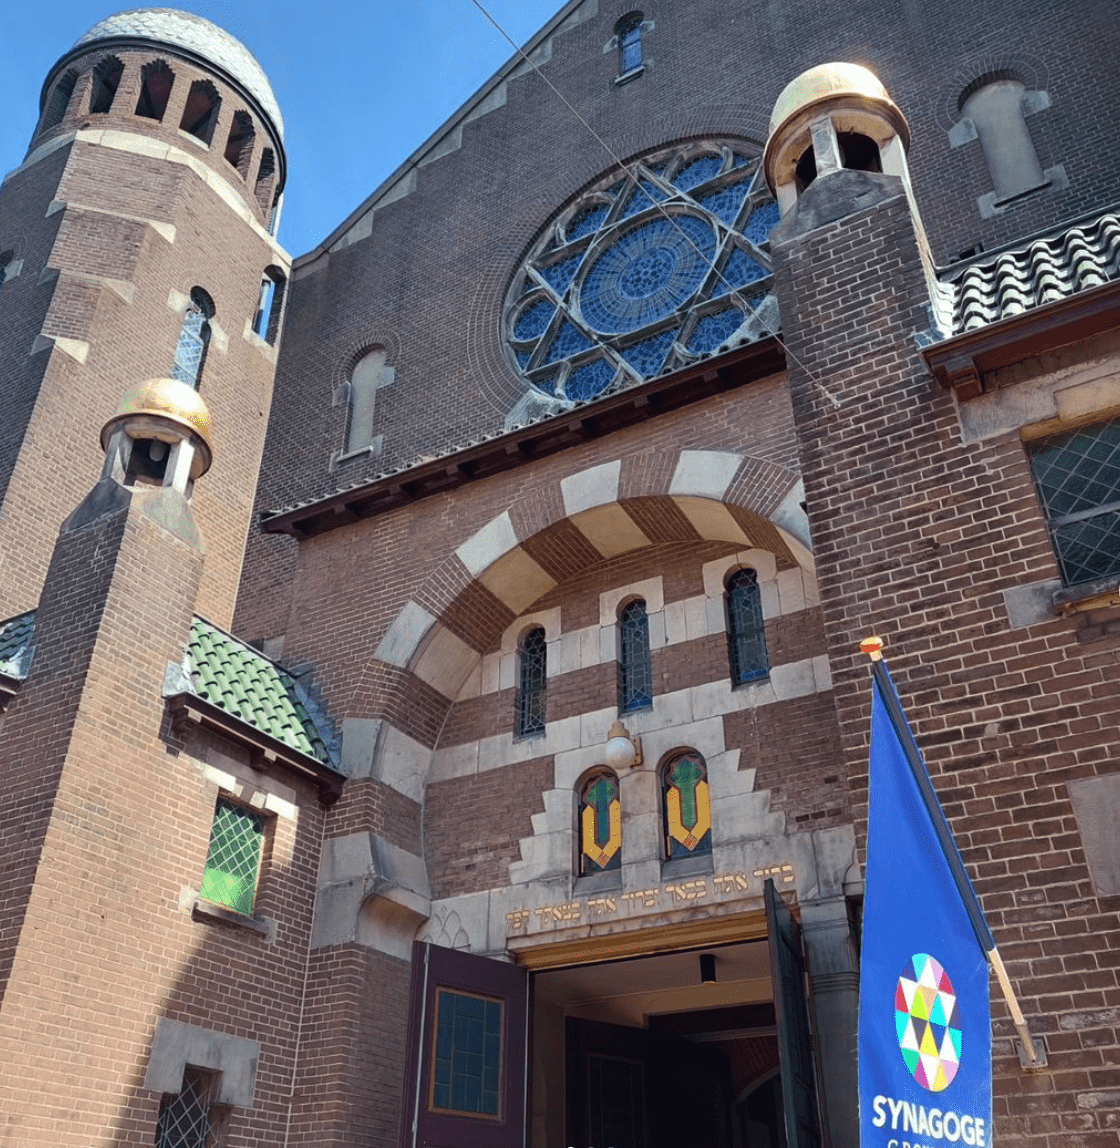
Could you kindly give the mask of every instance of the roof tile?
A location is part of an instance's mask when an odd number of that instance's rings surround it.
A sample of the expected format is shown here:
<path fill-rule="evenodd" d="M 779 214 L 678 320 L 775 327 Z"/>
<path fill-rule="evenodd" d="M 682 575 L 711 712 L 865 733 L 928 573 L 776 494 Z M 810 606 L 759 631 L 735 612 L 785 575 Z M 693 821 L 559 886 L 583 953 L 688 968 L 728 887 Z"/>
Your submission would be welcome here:
<path fill-rule="evenodd" d="M 1120 215 L 1107 213 L 1089 222 L 1034 241 L 1018 249 L 1005 251 L 986 262 L 974 262 L 962 270 L 949 271 L 944 277 L 955 288 L 954 334 L 962 334 L 1120 278 Z"/>

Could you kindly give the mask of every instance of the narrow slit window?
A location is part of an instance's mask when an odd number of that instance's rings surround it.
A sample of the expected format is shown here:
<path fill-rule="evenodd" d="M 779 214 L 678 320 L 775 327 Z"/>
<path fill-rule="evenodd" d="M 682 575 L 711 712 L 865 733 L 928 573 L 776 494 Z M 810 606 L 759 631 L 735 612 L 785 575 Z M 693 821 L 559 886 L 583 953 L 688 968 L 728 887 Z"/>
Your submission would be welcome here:
<path fill-rule="evenodd" d="M 725 599 L 730 663 L 732 683 L 738 685 L 764 678 L 770 675 L 757 573 L 751 569 L 739 569 L 728 579 Z"/>
<path fill-rule="evenodd" d="M 199 390 L 211 335 L 211 320 L 215 313 L 213 301 L 208 294 L 199 287 L 194 287 L 190 295 L 190 305 L 185 313 L 176 350 L 175 359 L 171 374 L 175 378 Z"/>
<path fill-rule="evenodd" d="M 641 13 L 634 13 L 623 18 L 617 26 L 619 58 L 619 71 L 622 76 L 643 66 L 642 28 L 643 18 Z"/>
<path fill-rule="evenodd" d="M 163 120 L 174 82 L 174 75 L 170 67 L 161 59 L 145 65 L 141 71 L 141 90 L 135 113 L 138 117 L 148 118 L 158 121 Z"/>
<path fill-rule="evenodd" d="M 207 145 L 211 143 L 221 104 L 221 100 L 215 87 L 209 81 L 199 80 L 191 85 L 180 123 L 180 129 L 188 133 Z"/>
<path fill-rule="evenodd" d="M 665 838 L 665 857 L 671 859 L 708 854 L 712 852 L 711 819 L 711 805 L 706 766 L 700 754 L 690 752 L 678 755 L 666 765 L 662 775 L 662 808 Z"/>
<path fill-rule="evenodd" d="M 261 160 L 258 168 L 254 190 L 254 197 L 263 216 L 267 217 L 271 209 L 275 190 L 276 174 L 275 155 L 272 149 L 267 147 L 262 150 Z"/>
<path fill-rule="evenodd" d="M 255 131 L 252 120 L 247 112 L 237 111 L 234 115 L 224 153 L 225 160 L 237 170 L 243 179 L 247 174 L 252 156 L 255 138 Z"/>
<path fill-rule="evenodd" d="M 123 74 L 124 64 L 118 57 L 108 57 L 98 63 L 94 69 L 89 111 L 93 113 L 106 113 L 110 111 Z"/>
<path fill-rule="evenodd" d="M 523 636 L 519 649 L 519 683 L 516 695 L 516 716 L 517 732 L 520 737 L 544 732 L 545 727 L 546 684 L 547 680 L 547 645 L 543 627 L 533 627 Z"/>
<path fill-rule="evenodd" d="M 646 603 L 638 598 L 626 605 L 619 614 L 619 647 L 618 678 L 619 708 L 622 713 L 652 707 L 653 697 L 652 672 L 648 620 Z"/>
<path fill-rule="evenodd" d="M 286 287 L 286 279 L 278 267 L 273 266 L 266 269 L 262 280 L 257 310 L 254 317 L 253 328 L 255 333 L 271 345 L 275 344 L 279 332 Z"/>

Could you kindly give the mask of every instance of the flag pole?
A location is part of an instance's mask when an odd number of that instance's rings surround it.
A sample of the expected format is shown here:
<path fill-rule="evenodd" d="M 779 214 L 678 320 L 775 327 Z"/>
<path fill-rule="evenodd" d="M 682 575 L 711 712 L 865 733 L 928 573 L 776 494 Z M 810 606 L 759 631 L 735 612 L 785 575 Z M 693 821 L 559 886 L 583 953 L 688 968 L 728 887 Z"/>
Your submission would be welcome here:
<path fill-rule="evenodd" d="M 1045 1047 L 1036 1044 L 1031 1035 L 995 940 L 987 923 L 937 798 L 920 753 L 901 708 L 882 655 L 883 638 L 875 636 L 863 639 L 859 648 L 871 658 L 874 680 L 923 801 L 976 937 L 995 973 L 1024 1052 L 1023 1066 L 1032 1069 L 1046 1067 Z"/>

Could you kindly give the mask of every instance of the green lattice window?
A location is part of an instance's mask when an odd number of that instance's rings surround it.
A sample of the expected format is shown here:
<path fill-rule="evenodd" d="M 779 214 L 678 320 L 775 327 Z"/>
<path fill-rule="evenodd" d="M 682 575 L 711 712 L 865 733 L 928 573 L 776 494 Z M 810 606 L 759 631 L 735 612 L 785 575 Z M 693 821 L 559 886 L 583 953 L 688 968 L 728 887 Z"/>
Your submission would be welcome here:
<path fill-rule="evenodd" d="M 436 1023 L 434 1035 L 432 1086 L 430 1106 L 432 1110 L 485 1117 L 500 1117 L 500 1079 L 502 1055 L 502 1001 L 439 988 L 437 995 Z"/>
<path fill-rule="evenodd" d="M 217 806 L 200 895 L 203 899 L 246 915 L 252 914 L 256 896 L 264 839 L 264 818 L 254 811 L 221 798 Z"/>
<path fill-rule="evenodd" d="M 1120 419 L 1113 420 L 1047 437 L 1029 447 L 1035 481 L 1047 516 L 1051 536 L 1065 584 L 1074 585 L 1120 575 Z"/>

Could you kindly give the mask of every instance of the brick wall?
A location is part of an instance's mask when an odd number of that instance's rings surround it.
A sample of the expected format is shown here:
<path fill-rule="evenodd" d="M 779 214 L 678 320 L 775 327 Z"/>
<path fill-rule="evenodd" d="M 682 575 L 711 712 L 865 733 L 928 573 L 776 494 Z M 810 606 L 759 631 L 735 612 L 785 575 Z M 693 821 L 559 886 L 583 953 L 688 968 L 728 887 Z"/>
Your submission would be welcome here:
<path fill-rule="evenodd" d="M 868 674 L 856 652 L 859 639 L 874 631 L 886 635 L 892 671 L 1033 1031 L 1052 1042 L 1051 1071 L 1029 1076 L 1020 1070 L 1003 1004 L 994 1004 L 996 1131 L 1023 1144 L 1085 1147 L 1114 1143 L 1116 1030 L 1107 1019 L 1120 1002 L 1114 947 L 1114 899 L 1094 897 L 1067 790 L 1068 781 L 1115 769 L 1114 730 L 1120 710 L 1112 680 L 1120 657 L 1113 637 L 1083 643 L 1085 622 L 1054 617 L 1020 629 L 1012 628 L 1002 591 L 1056 577 L 1056 569 L 1022 445 L 1014 433 L 963 444 L 952 400 L 925 374 L 913 337 L 928 321 L 921 311 L 921 273 L 905 201 L 897 198 L 775 247 L 787 337 L 798 359 L 791 381 L 835 692 L 842 761 L 857 817 L 865 807 Z"/>
<path fill-rule="evenodd" d="M 136 94 L 126 83 L 155 52 L 115 50 L 127 67 L 112 113 L 90 116 L 78 89 L 65 120 L 34 143 L 29 162 L 0 188 L 0 252 L 12 247 L 23 266 L 0 293 L 0 400 L 6 413 L 0 442 L 3 506 L 0 527 L 0 613 L 5 618 L 35 605 L 60 523 L 93 484 L 104 460 L 97 437 L 127 388 L 145 379 L 170 374 L 187 298 L 193 286 L 202 286 L 215 301 L 217 314 L 200 389 L 213 415 L 215 460 L 209 480 L 199 488 L 193 506 L 209 552 L 198 609 L 220 625 L 230 624 L 270 402 L 275 350 L 247 331 L 256 309 L 262 270 L 287 259 L 264 234 L 252 190 L 221 156 L 238 95 L 221 82 L 222 115 L 210 150 L 182 138 L 177 128 L 188 83 L 202 73 L 176 60 L 176 82 L 163 123 L 135 116 Z M 240 215 L 185 162 L 209 164 L 214 176 L 245 197 Z M 173 150 L 179 161 L 141 153 L 155 141 Z M 258 122 L 256 152 L 273 141 Z M 34 148 L 45 139 L 57 148 L 37 157 Z M 86 69 L 100 56 L 96 52 L 78 62 Z"/>

